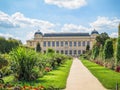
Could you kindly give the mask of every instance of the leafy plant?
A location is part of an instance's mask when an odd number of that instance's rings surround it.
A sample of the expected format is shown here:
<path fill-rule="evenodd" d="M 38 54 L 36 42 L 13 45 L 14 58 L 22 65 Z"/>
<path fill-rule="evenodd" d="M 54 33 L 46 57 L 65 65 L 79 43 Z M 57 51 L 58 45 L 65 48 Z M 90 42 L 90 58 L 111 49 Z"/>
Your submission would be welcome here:
<path fill-rule="evenodd" d="M 20 48 L 15 49 L 10 52 L 10 54 L 13 60 L 12 65 L 12 70 L 15 71 L 13 72 L 17 74 L 18 80 L 24 80 L 29 81 L 37 78 L 34 76 L 34 74 L 33 70 L 36 65 L 37 61 L 37 56 L 36 52 L 32 50 L 19 47 Z"/>

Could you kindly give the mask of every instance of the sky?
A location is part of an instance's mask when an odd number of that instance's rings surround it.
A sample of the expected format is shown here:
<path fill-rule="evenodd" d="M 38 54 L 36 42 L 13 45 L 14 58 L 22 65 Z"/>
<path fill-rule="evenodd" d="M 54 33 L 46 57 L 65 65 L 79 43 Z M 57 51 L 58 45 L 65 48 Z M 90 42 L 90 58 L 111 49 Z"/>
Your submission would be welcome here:
<path fill-rule="evenodd" d="M 21 40 L 25 45 L 26 41 L 27 40 L 31 39 L 34 37 L 34 33 L 39 30 L 43 33 L 55 33 L 64 32 L 62 33 L 69 32 L 74 32 L 72 33 L 81 32 L 86 32 L 91 33 L 92 30 L 96 29 L 99 33 L 106 32 L 108 33 L 110 37 L 117 37 L 118 33 L 118 25 L 120 22 L 120 8 L 119 3 L 120 5 L 120 0 L 0 0 L 0 36 L 6 37 L 6 38 L 10 37 Z"/>

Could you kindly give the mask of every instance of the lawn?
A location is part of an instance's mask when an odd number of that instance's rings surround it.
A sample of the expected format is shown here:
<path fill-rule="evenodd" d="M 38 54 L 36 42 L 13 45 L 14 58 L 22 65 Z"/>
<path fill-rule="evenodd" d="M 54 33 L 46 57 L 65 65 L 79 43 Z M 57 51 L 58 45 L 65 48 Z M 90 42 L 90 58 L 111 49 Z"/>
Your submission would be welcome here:
<path fill-rule="evenodd" d="M 109 69 L 106 68 L 102 66 L 100 66 L 94 63 L 87 60 L 81 60 L 82 62 L 90 71 L 102 84 L 105 88 L 115 90 L 116 86 L 116 82 L 118 82 L 119 88 L 120 90 L 120 73 L 118 73 Z"/>
<path fill-rule="evenodd" d="M 56 69 L 47 73 L 46 72 L 46 76 L 45 74 L 42 78 L 40 78 L 35 81 L 30 82 L 26 82 L 22 81 L 24 82 L 19 82 L 20 84 L 19 85 L 22 86 L 26 85 L 31 86 L 37 86 L 41 85 L 47 87 L 53 86 L 55 88 L 65 88 L 66 87 L 66 83 L 67 79 L 70 69 L 72 62 L 72 60 L 67 60 L 65 63 Z M 8 76 L 10 77 L 6 77 L 5 76 L 4 81 L 7 82 L 9 81 L 9 82 L 13 80 L 14 77 L 12 76 Z M 19 84 L 16 82 L 12 84 L 17 84 L 17 85 Z"/>

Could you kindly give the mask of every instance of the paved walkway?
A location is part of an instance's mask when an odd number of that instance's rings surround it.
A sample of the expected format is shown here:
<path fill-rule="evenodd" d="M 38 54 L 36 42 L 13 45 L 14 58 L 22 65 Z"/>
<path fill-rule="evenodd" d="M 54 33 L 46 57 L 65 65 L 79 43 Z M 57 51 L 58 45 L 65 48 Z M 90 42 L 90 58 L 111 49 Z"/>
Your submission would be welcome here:
<path fill-rule="evenodd" d="M 66 89 L 64 90 L 106 90 L 102 85 L 89 71 L 81 62 L 79 59 L 75 58 L 74 57 L 73 63 L 71 67 L 70 73 L 68 77 L 67 82 Z"/>

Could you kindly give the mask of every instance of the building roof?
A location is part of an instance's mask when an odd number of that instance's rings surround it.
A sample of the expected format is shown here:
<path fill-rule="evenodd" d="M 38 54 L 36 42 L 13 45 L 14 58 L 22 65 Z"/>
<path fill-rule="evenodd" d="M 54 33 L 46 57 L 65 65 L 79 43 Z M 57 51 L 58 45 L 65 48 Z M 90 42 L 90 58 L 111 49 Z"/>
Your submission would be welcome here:
<path fill-rule="evenodd" d="M 43 35 L 42 32 L 41 33 L 39 29 L 36 33 L 35 31 L 35 35 L 38 34 Z"/>
<path fill-rule="evenodd" d="M 95 28 L 91 33 L 92 34 L 99 34 L 97 30 L 96 32 Z"/>
<path fill-rule="evenodd" d="M 45 33 L 43 37 L 69 37 L 73 36 L 71 37 L 76 36 L 74 37 L 79 36 L 90 36 L 89 33 Z"/>

